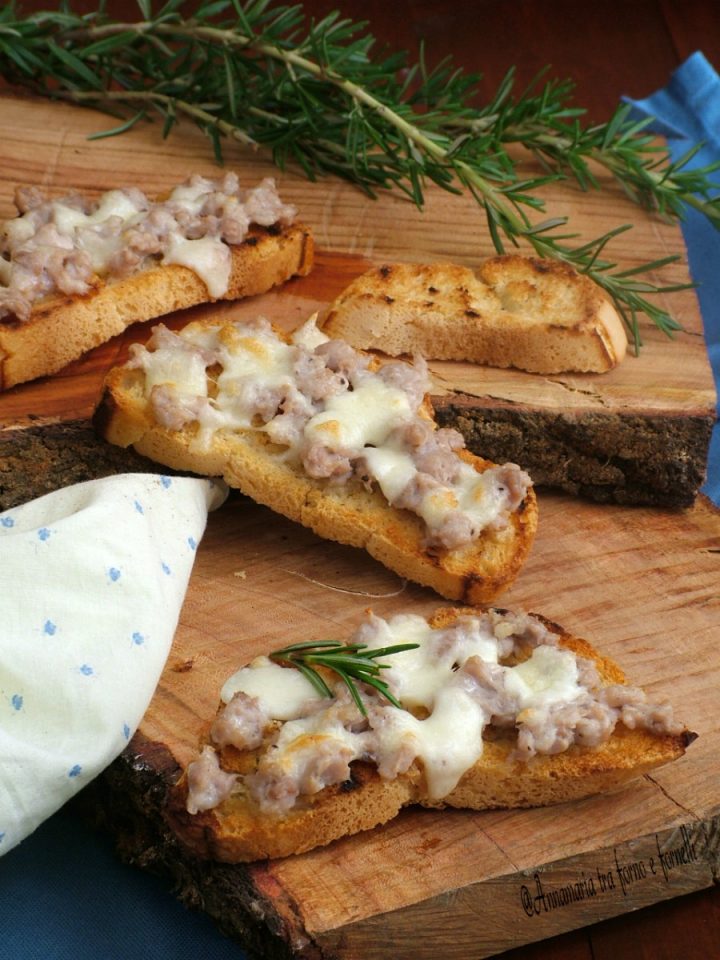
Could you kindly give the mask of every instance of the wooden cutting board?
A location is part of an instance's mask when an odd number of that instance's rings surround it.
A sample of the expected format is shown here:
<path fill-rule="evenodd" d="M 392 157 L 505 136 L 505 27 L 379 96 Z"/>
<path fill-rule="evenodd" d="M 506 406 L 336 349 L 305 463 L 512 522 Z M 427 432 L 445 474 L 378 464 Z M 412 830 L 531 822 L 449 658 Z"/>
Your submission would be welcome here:
<path fill-rule="evenodd" d="M 720 605 L 720 517 L 703 497 L 685 511 L 600 504 L 543 492 L 540 527 L 530 561 L 502 603 L 543 613 L 594 642 L 655 698 L 668 697 L 698 738 L 681 761 L 611 795 L 546 810 L 477 813 L 409 810 L 382 828 L 298 857 L 248 867 L 198 863 L 185 857 L 162 820 L 164 790 L 194 753 L 201 727 L 214 713 L 221 684 L 229 673 L 259 651 L 312 636 L 346 636 L 367 605 L 383 616 L 402 610 L 428 612 L 442 602 L 428 591 L 401 582 L 361 552 L 326 542 L 239 496 L 212 514 L 196 562 L 170 659 L 146 716 L 130 747 L 98 784 L 94 795 L 128 859 L 173 874 L 183 894 L 266 956 L 361 958 L 478 958 L 712 884 L 719 871 L 718 836 L 720 809 L 720 657 L 716 640 Z M 372 203 L 344 183 L 309 184 L 287 173 L 281 192 L 298 204 L 322 251 L 314 274 L 258 301 L 218 308 L 229 314 L 256 310 L 292 325 L 343 287 L 367 263 L 389 258 L 416 260 L 444 258 L 471 265 L 492 252 L 478 212 L 469 201 L 431 192 L 424 215 L 394 197 Z M 36 183 L 58 194 L 72 187 L 94 191 L 131 182 L 157 193 L 190 172 L 215 173 L 205 141 L 192 128 L 164 142 L 154 128 L 137 129 L 124 138 L 88 143 L 85 134 L 112 124 L 97 114 L 50 104 L 0 99 L 4 141 L 0 164 L 0 216 L 11 214 L 10 186 L 18 181 Z M 530 378 L 463 365 L 433 365 L 438 395 L 555 405 L 571 413 L 608 406 L 688 421 L 711 410 L 714 397 L 694 295 L 686 291 L 666 298 L 687 329 L 673 344 L 648 329 L 645 351 L 608 378 Z M 0 477 L 19 476 L 28 494 L 50 477 L 69 477 L 74 446 L 21 447 L 33 424 L 87 424 L 105 371 L 144 330 L 135 330 L 48 380 L 0 395 Z M 627 266 L 683 249 L 678 231 L 636 212 L 611 185 L 601 196 L 554 186 L 548 196 L 551 213 L 569 212 L 577 230 L 592 236 L 628 220 L 635 229 L 619 239 L 615 254 Z M 229 147 L 227 160 L 249 181 L 273 171 L 267 162 Z M 667 282 L 686 278 L 680 264 L 663 274 Z M 84 467 L 91 474 L 96 466 L 89 453 Z"/>
<path fill-rule="evenodd" d="M 200 549 L 170 660 L 134 743 L 107 776 L 101 801 L 131 860 L 169 872 L 189 902 L 200 904 L 226 928 L 268 957 L 294 955 L 315 958 L 425 960 L 478 958 L 713 884 L 719 866 L 720 795 L 717 622 L 720 615 L 720 521 L 704 502 L 681 517 L 644 508 L 605 507 L 546 495 L 541 498 L 541 527 L 531 558 L 515 586 L 502 597 L 505 605 L 540 611 L 592 639 L 599 649 L 623 664 L 630 679 L 645 686 L 651 698 L 671 698 L 679 714 L 699 736 L 683 759 L 610 795 L 542 810 L 480 812 L 409 810 L 385 826 L 297 857 L 245 866 L 197 863 L 184 855 L 162 821 L 163 798 L 181 767 L 195 756 L 201 727 L 213 717 L 223 681 L 252 656 L 291 642 L 320 637 L 347 637 L 366 606 L 383 616 L 406 610 L 427 613 L 440 604 L 432 592 L 401 582 L 361 552 L 326 542 L 242 498 L 232 499 L 212 516 Z"/>

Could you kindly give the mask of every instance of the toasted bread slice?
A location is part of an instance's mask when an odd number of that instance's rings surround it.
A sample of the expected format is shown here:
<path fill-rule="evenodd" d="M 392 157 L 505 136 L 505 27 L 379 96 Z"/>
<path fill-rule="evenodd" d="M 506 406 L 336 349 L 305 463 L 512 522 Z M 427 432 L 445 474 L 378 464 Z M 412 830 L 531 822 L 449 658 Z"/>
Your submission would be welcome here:
<path fill-rule="evenodd" d="M 204 281 L 187 266 L 172 264 L 146 269 L 122 279 L 106 282 L 98 280 L 95 289 L 83 296 L 50 296 L 38 303 L 28 321 L 20 322 L 10 317 L 0 319 L 0 390 L 56 372 L 91 349 L 107 341 L 131 325 L 212 300 Z M 228 290 L 218 299 L 236 299 L 261 294 L 295 276 L 309 273 L 313 264 L 313 240 L 310 231 L 300 223 L 283 228 L 253 227 L 242 243 L 231 247 L 232 265 Z"/>
<path fill-rule="evenodd" d="M 484 527 L 474 539 L 456 547 L 428 545 L 426 524 L 417 513 L 391 506 L 379 488 L 356 475 L 341 483 L 308 475 L 285 448 L 272 440 L 264 428 L 232 427 L 217 429 L 203 440 L 200 425 L 193 420 L 176 429 L 161 425 L 146 388 L 145 370 L 126 366 L 113 369 L 106 379 L 104 395 L 95 415 L 96 431 L 108 441 L 134 450 L 163 465 L 203 475 L 220 476 L 232 487 L 325 538 L 361 548 L 402 577 L 430 587 L 448 599 L 472 603 L 489 602 L 515 579 L 529 552 L 537 525 L 537 501 L 531 486 L 524 490 L 517 504 L 507 513 L 506 522 Z M 212 331 L 216 338 L 248 345 L 250 353 L 263 349 L 244 328 L 207 322 L 188 325 L 181 334 L 197 339 Z M 461 449 L 456 454 L 460 462 L 470 466 L 472 477 L 499 469 L 494 465 Z M 208 393 L 214 392 L 218 371 L 212 367 L 208 372 Z M 435 431 L 430 405 L 426 402 L 421 413 Z M 277 332 L 280 342 L 287 342 L 289 338 Z"/>
<path fill-rule="evenodd" d="M 627 340 L 622 321 L 602 290 L 585 276 L 560 261 L 510 255 L 491 258 L 480 266 L 477 277 L 469 268 L 447 263 L 423 264 L 394 263 L 376 267 L 352 282 L 321 316 L 321 326 L 329 336 L 345 339 L 357 348 L 378 350 L 393 356 L 420 353 L 429 359 L 467 361 L 501 368 L 512 367 L 533 373 L 552 374 L 563 372 L 607 372 L 625 357 Z"/>
<path fill-rule="evenodd" d="M 299 853 L 391 820 L 407 804 L 475 809 L 530 807 L 571 801 L 610 790 L 681 756 L 695 737 L 673 719 L 669 705 L 649 706 L 640 690 L 627 686 L 621 668 L 557 625 L 537 615 L 519 615 L 500 610 L 444 608 L 428 621 L 432 630 L 422 643 L 436 644 L 440 672 L 448 671 L 442 683 L 454 684 L 452 695 L 462 699 L 473 685 L 457 679 L 472 661 L 493 659 L 469 646 L 467 622 L 477 622 L 480 647 L 490 637 L 505 645 L 494 668 L 506 672 L 496 684 L 509 686 L 506 674 L 541 651 L 554 650 L 552 663 L 563 662 L 579 686 L 563 688 L 563 678 L 539 673 L 538 690 L 557 684 L 556 694 L 538 694 L 541 700 L 510 717 L 493 717 L 493 692 L 482 688 L 486 676 L 469 696 L 477 697 L 486 719 L 478 749 L 454 768 L 447 793 L 432 788 L 432 763 L 445 775 L 443 764 L 467 748 L 465 728 L 473 726 L 472 710 L 459 709 L 454 727 L 442 722 L 438 758 L 422 752 L 399 770 L 378 771 L 389 762 L 382 749 L 403 754 L 397 739 L 371 739 L 397 708 L 384 704 L 384 713 L 374 712 L 379 696 L 368 687 L 362 690 L 367 720 L 351 702 L 341 716 L 345 727 L 338 733 L 337 717 L 327 726 L 302 727 L 304 717 L 317 717 L 320 707 L 315 700 L 298 708 L 287 720 L 267 722 L 261 742 L 246 749 L 219 736 L 217 722 L 201 739 L 203 762 L 211 758 L 214 773 L 224 781 L 219 792 L 213 794 L 214 783 L 200 783 L 192 763 L 177 785 L 168 814 L 181 839 L 199 856 L 234 862 Z M 561 745 L 550 740 L 529 757 L 520 732 L 533 709 L 543 711 L 542 697 L 587 698 L 568 736 L 568 717 L 557 725 L 566 739 Z M 427 660 L 422 671 L 408 670 L 410 690 L 396 684 L 408 651 L 380 657 L 391 668 L 382 674 L 404 702 L 413 695 L 412 686 L 427 683 Z M 348 775 L 327 776 L 332 760 L 331 742 L 341 752 L 348 736 L 365 737 L 354 755 L 366 751 L 374 756 L 350 760 Z M 230 680 L 216 718 L 231 710 L 245 676 L 267 663 L 262 657 Z M 389 621 L 393 641 L 418 640 L 418 618 L 397 618 Z M 464 632 L 448 664 L 442 665 L 442 631 L 455 626 Z M 423 706 L 408 706 L 423 722 L 432 723 L 443 693 L 441 684 Z M 316 761 L 307 755 L 298 768 L 296 758 L 313 740 L 323 759 Z M 593 742 L 588 724 L 601 714 L 607 722 Z M 276 713 L 266 712 L 265 717 L 277 716 L 291 700 L 276 693 Z M 290 805 L 278 801 L 291 786 L 293 795 Z M 212 791 L 200 802 L 195 791 L 209 786 Z M 270 788 L 257 779 L 273 771 Z M 314 783 L 309 773 L 327 778 Z M 328 717 L 336 708 L 329 699 Z M 292 738 L 285 739 L 294 722 Z M 275 689 L 283 685 L 273 677 Z"/>

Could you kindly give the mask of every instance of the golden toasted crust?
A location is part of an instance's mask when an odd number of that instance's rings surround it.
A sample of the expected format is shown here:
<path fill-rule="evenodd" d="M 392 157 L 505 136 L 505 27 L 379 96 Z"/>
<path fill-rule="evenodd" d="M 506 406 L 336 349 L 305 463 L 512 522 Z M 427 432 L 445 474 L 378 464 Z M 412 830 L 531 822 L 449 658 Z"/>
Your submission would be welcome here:
<path fill-rule="evenodd" d="M 192 815 L 185 810 L 187 787 L 184 775 L 171 795 L 168 816 L 180 838 L 198 856 L 236 862 L 300 853 L 391 820 L 405 805 L 418 804 L 435 808 L 453 807 L 479 810 L 497 808 L 524 808 L 571 801 L 607 791 L 682 756 L 695 735 L 685 732 L 679 735 L 659 735 L 619 725 L 608 741 L 597 749 L 574 746 L 560 754 L 535 756 L 529 761 L 514 760 L 515 739 L 513 735 L 488 737 L 485 741 L 482 757 L 462 778 L 453 791 L 439 801 L 428 801 L 421 763 L 416 761 L 407 772 L 392 780 L 383 780 L 371 764 L 360 762 L 351 763 L 351 780 L 341 785 L 325 788 L 282 816 L 264 815 L 242 792 L 235 792 L 215 809 Z M 568 634 L 558 625 L 539 617 L 559 638 L 560 645 L 594 661 L 603 684 L 625 683 L 624 674 L 614 662 L 599 655 L 586 641 Z M 221 752 L 223 770 L 243 772 L 250 770 L 259 751 L 240 752 L 230 747 Z M 460 615 L 480 613 L 478 609 L 442 608 L 429 621 L 435 627 L 447 625 Z"/>
<path fill-rule="evenodd" d="M 469 546 L 459 550 L 428 551 L 423 544 L 425 532 L 423 521 L 411 512 L 391 507 L 378 489 L 369 491 L 358 480 L 339 485 L 308 477 L 281 458 L 264 432 L 236 430 L 216 433 L 208 449 L 200 450 L 193 446 L 194 426 L 174 432 L 156 424 L 143 392 L 143 373 L 121 367 L 113 369 L 106 379 L 104 395 L 95 416 L 96 429 L 106 440 L 121 446 L 133 446 L 136 451 L 166 466 L 203 475 L 220 476 L 232 487 L 294 521 L 299 522 L 322 537 L 362 549 L 402 577 L 432 588 L 447 599 L 468 603 L 490 602 L 515 579 L 528 555 L 537 528 L 537 501 L 532 488 L 503 530 L 487 530 Z M 461 456 L 481 472 L 493 464 L 462 450 Z"/>
<path fill-rule="evenodd" d="M 508 255 L 492 258 L 480 265 L 477 277 L 469 268 L 447 263 L 423 264 L 387 264 L 373 269 L 352 282 L 321 316 L 321 325 L 327 335 L 344 339 L 359 349 L 376 349 L 394 356 L 418 352 L 430 359 L 469 361 L 503 368 L 511 367 L 542 374 L 608 371 L 623 359 L 628 344 L 622 321 L 601 289 L 588 278 L 560 261 Z"/>
<path fill-rule="evenodd" d="M 0 319 L 0 390 L 56 372 L 89 350 L 109 340 L 132 324 L 212 300 L 203 280 L 189 268 L 178 265 L 156 266 L 106 284 L 100 280 L 90 294 L 76 297 L 55 296 L 47 298 L 35 307 L 29 320 L 22 323 L 12 318 Z M 284 229 L 253 227 L 242 243 L 231 247 L 232 267 L 228 289 L 221 299 L 236 299 L 262 293 L 296 275 L 307 275 L 313 265 L 313 241 L 309 230 L 300 223 Z"/>
<path fill-rule="evenodd" d="M 170 795 L 166 815 L 183 844 L 199 857 L 229 862 L 245 862 L 260 859 L 281 857 L 304 852 L 346 836 L 374 828 L 394 818 L 403 807 L 414 802 L 421 775 L 417 768 L 394 780 L 383 780 L 371 764 L 359 762 L 351 764 L 351 779 L 340 785 L 328 787 L 282 817 L 265 816 L 241 793 L 235 793 L 215 809 L 191 815 L 185 809 L 186 787 L 184 778 Z M 232 771 L 234 758 L 224 755 L 222 764 Z"/>

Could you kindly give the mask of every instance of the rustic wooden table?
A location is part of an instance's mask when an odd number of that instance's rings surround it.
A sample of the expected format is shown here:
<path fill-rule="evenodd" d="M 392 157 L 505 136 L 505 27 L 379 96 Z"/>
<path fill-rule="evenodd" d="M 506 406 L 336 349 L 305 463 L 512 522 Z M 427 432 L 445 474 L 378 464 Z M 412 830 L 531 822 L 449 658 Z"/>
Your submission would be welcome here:
<path fill-rule="evenodd" d="M 516 65 L 519 89 L 548 63 L 554 76 L 574 78 L 578 103 L 587 108 L 592 119 L 606 120 L 622 94 L 641 97 L 664 85 L 673 69 L 696 49 L 701 49 L 712 63 L 720 66 L 720 7 L 702 0 L 638 0 L 631 4 L 617 0 L 591 5 L 569 0 L 517 0 L 511 3 L 463 0 L 445 4 L 436 0 L 397 0 L 393 5 L 379 0 L 348 0 L 339 4 L 328 0 L 308 0 L 306 11 L 319 15 L 339 7 L 347 17 L 367 20 L 374 35 L 394 46 L 416 51 L 420 40 L 424 40 L 428 56 L 433 62 L 450 52 L 459 65 L 482 73 L 480 96 L 490 96 L 509 67 Z M 692 960 L 720 957 L 720 902 L 713 888 L 502 954 L 508 960 Z M 109 3 L 111 11 L 129 11 L 133 4 Z M 24 9 L 42 8 L 46 4 L 26 3 Z"/>

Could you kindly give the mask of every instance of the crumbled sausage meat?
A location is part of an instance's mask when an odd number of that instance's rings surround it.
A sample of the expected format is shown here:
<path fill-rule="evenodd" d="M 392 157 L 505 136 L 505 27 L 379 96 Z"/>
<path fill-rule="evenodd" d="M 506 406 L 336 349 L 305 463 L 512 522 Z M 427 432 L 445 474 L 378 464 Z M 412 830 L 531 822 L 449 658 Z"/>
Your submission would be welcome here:
<path fill-rule="evenodd" d="M 353 475 L 353 465 L 350 459 L 350 452 L 345 452 L 341 450 L 333 450 L 322 444 L 311 443 L 306 446 L 301 454 L 303 466 L 309 477 L 320 478 L 341 482 L 348 480 Z"/>
<path fill-rule="evenodd" d="M 422 356 L 416 356 L 411 364 L 395 361 L 384 364 L 378 371 L 378 376 L 383 382 L 404 392 L 408 396 L 412 409 L 417 409 L 422 403 L 428 388 L 428 370 L 426 362 Z"/>
<path fill-rule="evenodd" d="M 301 795 L 308 796 L 318 792 L 328 785 L 342 782 L 350 778 L 350 762 L 366 755 L 367 722 L 358 712 L 345 689 L 337 689 L 335 698 L 322 709 L 310 700 L 305 719 L 295 724 L 291 721 L 272 737 L 269 749 L 261 756 L 255 771 L 245 777 L 245 784 L 251 796 L 266 813 L 281 814 L 287 812 Z M 289 753 L 280 749 L 284 740 L 292 739 Z M 331 728 L 329 733 L 320 732 L 320 728 Z"/>
<path fill-rule="evenodd" d="M 229 796 L 237 780 L 237 776 L 221 769 L 218 756 L 214 749 L 210 746 L 205 746 L 197 759 L 188 764 L 187 773 L 188 792 L 187 805 L 188 812 L 193 814 L 216 807 Z"/>
<path fill-rule="evenodd" d="M 461 669 L 461 675 L 467 679 L 466 689 L 470 689 L 474 695 L 481 697 L 491 718 L 490 723 L 495 726 L 512 726 L 515 722 L 516 708 L 512 696 L 507 690 L 505 683 L 505 672 L 503 667 L 498 664 L 489 663 L 476 656 L 472 656 L 464 663 Z"/>
<path fill-rule="evenodd" d="M 14 199 L 14 203 L 19 214 L 24 214 L 40 206 L 43 202 L 43 197 L 39 189 L 34 186 L 18 186 L 15 190 Z"/>
<path fill-rule="evenodd" d="M 209 238 L 220 244 L 242 244 L 252 223 L 264 226 L 287 225 L 295 219 L 296 209 L 279 198 L 273 178 L 267 178 L 249 191 L 241 190 L 237 175 L 230 173 L 216 181 L 194 175 L 165 201 L 153 203 L 136 187 L 106 193 L 95 203 L 75 195 L 58 200 L 44 199 L 37 187 L 17 188 L 14 197 L 19 216 L 4 223 L 0 232 L 0 256 L 3 260 L 0 288 L 0 320 L 7 315 L 26 322 L 37 300 L 56 291 L 70 295 L 86 295 L 96 277 L 124 277 L 165 257 L 173 241 Z"/>
<path fill-rule="evenodd" d="M 424 420 L 418 420 L 397 430 L 397 440 L 413 450 L 413 455 L 419 471 L 432 477 L 442 484 L 452 484 L 457 480 L 459 460 L 456 453 L 465 447 L 464 438 L 456 429 L 442 428 L 434 430 L 429 422 Z"/>
<path fill-rule="evenodd" d="M 350 763 L 356 756 L 351 746 L 331 738 L 315 738 L 302 749 L 295 752 L 295 768 L 288 770 L 281 764 L 275 762 L 272 753 L 264 755 L 256 771 L 246 777 L 245 782 L 254 800 L 268 813 L 279 814 L 286 812 L 294 805 L 298 795 L 313 795 L 328 785 L 345 781 L 350 777 Z"/>
<path fill-rule="evenodd" d="M 269 719 L 258 698 L 246 694 L 242 691 L 237 691 L 227 705 L 219 712 L 211 728 L 211 737 L 214 743 L 221 748 L 230 745 L 238 749 L 253 749 L 261 745 Z"/>
<path fill-rule="evenodd" d="M 171 385 L 159 384 L 152 389 L 151 400 L 155 416 L 160 425 L 171 430 L 179 430 L 188 423 L 192 422 L 200 416 L 202 408 L 207 405 L 207 399 L 199 397 L 189 397 L 179 394 Z"/>

